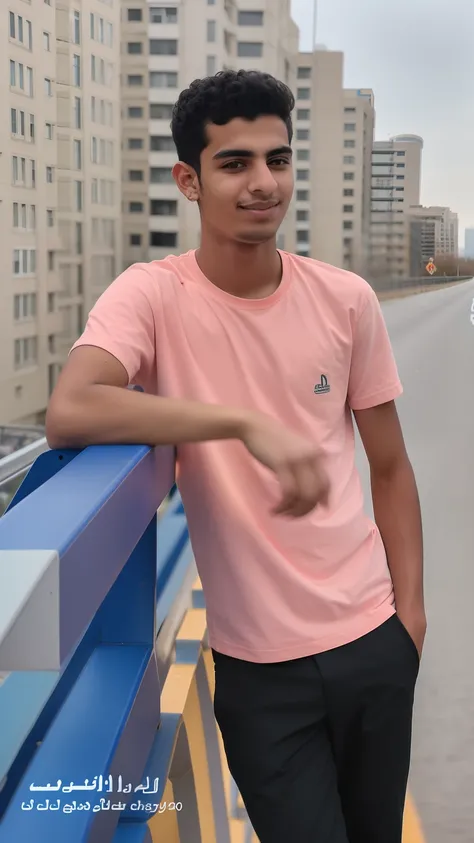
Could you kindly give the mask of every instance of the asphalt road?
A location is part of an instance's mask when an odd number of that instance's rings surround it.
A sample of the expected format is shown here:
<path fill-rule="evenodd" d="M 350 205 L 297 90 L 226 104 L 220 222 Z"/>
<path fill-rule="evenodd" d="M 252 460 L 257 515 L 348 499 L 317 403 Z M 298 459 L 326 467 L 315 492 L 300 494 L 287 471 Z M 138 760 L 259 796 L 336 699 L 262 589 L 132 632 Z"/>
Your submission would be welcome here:
<path fill-rule="evenodd" d="M 408 452 L 416 475 L 423 515 L 425 554 L 425 593 L 428 618 L 428 630 L 417 689 L 410 787 L 428 843 L 473 843 L 474 839 L 474 325 L 470 323 L 471 306 L 474 296 L 474 279 L 457 286 L 384 303 L 382 307 L 393 346 L 405 394 L 397 402 Z M 359 440 L 357 459 L 363 479 L 368 511 L 372 514 L 367 466 Z"/>

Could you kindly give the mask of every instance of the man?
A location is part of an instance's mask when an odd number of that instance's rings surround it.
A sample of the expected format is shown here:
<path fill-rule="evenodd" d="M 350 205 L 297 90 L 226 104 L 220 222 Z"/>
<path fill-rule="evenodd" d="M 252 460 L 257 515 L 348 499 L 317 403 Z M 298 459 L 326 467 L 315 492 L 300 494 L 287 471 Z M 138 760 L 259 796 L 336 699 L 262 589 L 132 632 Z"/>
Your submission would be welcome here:
<path fill-rule="evenodd" d="M 394 403 L 402 390 L 378 301 L 370 286 L 354 274 L 276 249 L 276 235 L 288 208 L 294 187 L 291 151 L 293 96 L 287 87 L 265 73 L 228 71 L 193 83 L 177 100 L 171 125 L 179 159 L 172 172 L 178 188 L 190 202 L 197 202 L 201 218 L 201 245 L 196 251 L 128 268 L 99 298 L 61 376 L 47 411 L 47 435 L 51 447 L 112 443 L 177 444 L 180 488 L 206 602 L 210 642 L 215 662 L 215 711 L 230 766 L 260 843 L 399 843 L 409 765 L 413 698 L 426 626 L 422 579 L 422 534 L 418 495 Z M 376 526 L 364 513 L 362 492 L 354 464 L 353 411 L 369 459 Z M 124 389 L 133 382 L 141 384 L 145 393 Z"/>

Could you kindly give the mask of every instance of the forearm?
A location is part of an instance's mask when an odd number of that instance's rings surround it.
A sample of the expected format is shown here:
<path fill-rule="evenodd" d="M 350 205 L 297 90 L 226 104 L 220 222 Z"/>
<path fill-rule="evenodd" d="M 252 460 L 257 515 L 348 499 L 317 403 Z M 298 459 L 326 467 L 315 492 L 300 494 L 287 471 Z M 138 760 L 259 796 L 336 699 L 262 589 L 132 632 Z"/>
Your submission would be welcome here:
<path fill-rule="evenodd" d="M 54 395 L 46 417 L 46 436 L 51 447 L 85 447 L 92 444 L 118 444 L 177 445 L 181 443 L 241 438 L 248 414 L 238 409 L 181 399 L 163 398 L 124 388 L 94 384 L 67 400 L 54 402 Z"/>
<path fill-rule="evenodd" d="M 385 547 L 390 571 L 394 587 L 396 608 L 424 613 L 423 574 L 423 546 L 421 513 L 418 492 L 412 467 L 409 460 L 405 460 L 388 475 L 380 477 L 371 476 L 372 494 L 375 520 L 380 531 Z"/>

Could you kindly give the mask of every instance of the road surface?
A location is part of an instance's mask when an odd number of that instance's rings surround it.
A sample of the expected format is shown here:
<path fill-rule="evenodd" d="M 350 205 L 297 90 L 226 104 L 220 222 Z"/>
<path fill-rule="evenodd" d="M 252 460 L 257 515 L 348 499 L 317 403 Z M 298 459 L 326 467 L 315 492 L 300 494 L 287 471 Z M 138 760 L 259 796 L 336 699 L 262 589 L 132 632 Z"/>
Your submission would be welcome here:
<path fill-rule="evenodd" d="M 423 515 L 425 551 L 425 594 L 429 625 L 417 689 L 410 788 L 421 819 L 427 843 L 473 843 L 474 839 L 474 326 L 470 321 L 474 284 L 472 280 L 458 286 L 383 303 L 382 307 L 404 388 L 404 394 L 397 403 L 408 451 L 416 474 Z M 372 514 L 367 465 L 358 439 L 357 461 L 362 474 L 368 511 Z"/>

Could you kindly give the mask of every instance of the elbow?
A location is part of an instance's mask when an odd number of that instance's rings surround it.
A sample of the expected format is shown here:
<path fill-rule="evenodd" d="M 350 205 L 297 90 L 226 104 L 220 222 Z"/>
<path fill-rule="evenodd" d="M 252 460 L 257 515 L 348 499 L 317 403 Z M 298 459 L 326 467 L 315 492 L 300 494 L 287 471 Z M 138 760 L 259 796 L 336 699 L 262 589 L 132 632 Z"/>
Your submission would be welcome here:
<path fill-rule="evenodd" d="M 52 450 L 81 447 L 86 443 L 81 442 L 80 432 L 78 428 L 78 422 L 80 418 L 80 414 L 77 407 L 71 402 L 62 400 L 59 402 L 53 397 L 48 406 L 45 421 L 45 433 L 48 445 Z"/>

